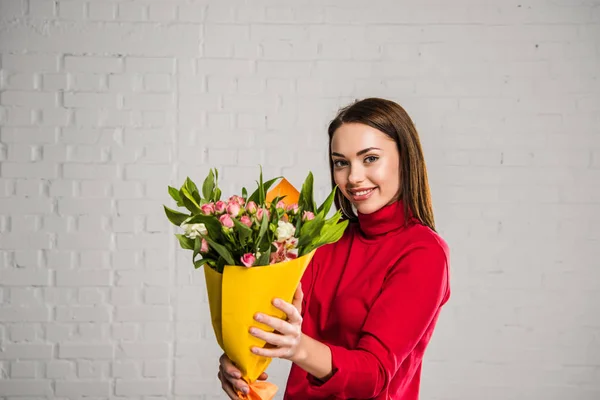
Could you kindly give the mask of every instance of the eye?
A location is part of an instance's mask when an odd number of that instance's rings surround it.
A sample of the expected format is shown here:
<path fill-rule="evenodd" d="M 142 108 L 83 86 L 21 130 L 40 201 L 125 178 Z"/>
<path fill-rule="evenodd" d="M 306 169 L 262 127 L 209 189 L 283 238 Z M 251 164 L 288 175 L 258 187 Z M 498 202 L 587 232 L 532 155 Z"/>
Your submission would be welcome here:
<path fill-rule="evenodd" d="M 372 163 L 378 160 L 380 158 L 376 156 L 368 156 L 363 160 L 367 163 Z"/>
<path fill-rule="evenodd" d="M 339 168 L 343 167 L 347 165 L 347 162 L 345 160 L 337 159 L 332 161 L 334 162 L 333 163 L 334 167 Z"/>

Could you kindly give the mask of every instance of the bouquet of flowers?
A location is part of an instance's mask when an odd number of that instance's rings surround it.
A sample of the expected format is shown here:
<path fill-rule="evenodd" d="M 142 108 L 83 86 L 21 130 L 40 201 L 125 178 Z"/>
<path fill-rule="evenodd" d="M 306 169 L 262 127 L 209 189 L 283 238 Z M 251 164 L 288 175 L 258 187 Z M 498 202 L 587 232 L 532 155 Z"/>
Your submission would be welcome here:
<path fill-rule="evenodd" d="M 256 325 L 269 332 L 273 329 L 254 321 L 253 316 L 258 310 L 283 319 L 284 314 L 270 303 L 276 296 L 290 303 L 301 278 L 317 247 L 340 240 L 349 221 L 339 222 L 342 213 L 338 210 L 328 218 L 337 187 L 333 189 L 324 202 L 317 208 L 313 193 L 313 175 L 309 173 L 299 193 L 285 178 L 278 177 L 264 182 L 261 170 L 257 189 L 249 197 L 246 188 L 242 188 L 241 195 L 232 195 L 227 201 L 221 200 L 222 193 L 218 185 L 218 171 L 211 169 L 204 181 L 201 190 L 188 177 L 179 190 L 169 186 L 169 193 L 179 207 L 185 207 L 187 213 L 164 207 L 167 218 L 175 225 L 183 229 L 183 233 L 176 235 L 182 248 L 193 251 L 192 261 L 195 268 L 204 267 L 212 324 L 218 344 L 241 371 L 243 379 L 248 382 L 251 390 L 248 398 L 272 399 L 277 389 L 273 384 L 255 381 L 269 365 L 271 359 L 253 354 L 249 349 L 253 346 L 264 347 L 266 343 L 248 333 L 249 326 Z M 280 182 L 272 189 L 273 184 L 281 178 Z"/>

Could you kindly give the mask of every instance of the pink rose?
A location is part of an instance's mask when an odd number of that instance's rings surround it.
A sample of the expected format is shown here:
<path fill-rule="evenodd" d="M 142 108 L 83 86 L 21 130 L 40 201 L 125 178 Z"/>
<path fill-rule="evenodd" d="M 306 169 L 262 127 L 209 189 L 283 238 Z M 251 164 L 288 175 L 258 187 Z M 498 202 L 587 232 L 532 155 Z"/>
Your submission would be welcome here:
<path fill-rule="evenodd" d="M 257 211 L 257 206 L 255 202 L 254 201 L 250 201 L 246 206 L 246 209 L 248 213 L 252 215 L 256 213 Z"/>
<path fill-rule="evenodd" d="M 213 203 L 209 203 L 201 206 L 201 212 L 205 215 L 212 215 L 215 211 L 214 205 Z"/>
<path fill-rule="evenodd" d="M 224 214 L 219 217 L 219 220 L 224 227 L 228 228 L 232 228 L 234 227 L 234 223 L 229 214 Z"/>
<path fill-rule="evenodd" d="M 298 213 L 299 208 L 297 203 L 292 203 L 294 204 L 289 205 L 286 210 L 289 213 L 294 214 L 294 215 Z"/>
<path fill-rule="evenodd" d="M 276 204 L 276 208 L 281 210 L 285 210 L 286 206 L 283 200 L 281 200 Z"/>
<path fill-rule="evenodd" d="M 241 217 L 240 222 L 248 227 L 250 227 L 252 226 L 252 222 L 249 216 L 245 215 Z"/>
<path fill-rule="evenodd" d="M 269 219 L 270 217 L 270 213 L 268 210 L 261 208 L 259 209 L 258 210 L 256 215 L 257 217 L 257 219 L 260 223 L 262 220 L 264 215 L 266 214 L 266 218 Z"/>
<path fill-rule="evenodd" d="M 239 204 L 235 202 L 231 202 L 227 205 L 226 209 L 227 213 L 232 216 L 235 217 L 239 215 L 241 210 L 241 208 Z"/>
<path fill-rule="evenodd" d="M 304 211 L 302 219 L 303 219 L 303 221 L 313 220 L 315 217 L 314 213 L 309 211 Z"/>
<path fill-rule="evenodd" d="M 204 239 L 202 239 L 201 247 L 200 252 L 203 253 L 207 253 L 209 249 L 209 247 L 208 242 Z"/>
<path fill-rule="evenodd" d="M 224 213 L 226 209 L 226 203 L 220 200 L 216 202 L 214 206 L 215 212 L 218 214 L 222 214 Z"/>
<path fill-rule="evenodd" d="M 241 257 L 241 261 L 244 266 L 248 267 L 252 267 L 253 265 L 256 261 L 256 257 L 251 253 L 246 253 Z"/>
<path fill-rule="evenodd" d="M 235 203 L 241 206 L 243 206 L 245 202 L 245 201 L 242 197 L 235 195 L 234 195 L 229 198 L 229 203 Z"/>

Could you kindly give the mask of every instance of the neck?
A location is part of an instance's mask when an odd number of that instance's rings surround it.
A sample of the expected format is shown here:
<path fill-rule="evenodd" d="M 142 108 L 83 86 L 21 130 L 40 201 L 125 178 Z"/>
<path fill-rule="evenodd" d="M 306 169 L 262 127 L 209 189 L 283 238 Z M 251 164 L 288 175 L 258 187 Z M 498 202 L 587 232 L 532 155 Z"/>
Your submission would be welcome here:
<path fill-rule="evenodd" d="M 374 212 L 369 214 L 358 213 L 358 220 L 360 229 L 365 236 L 369 238 L 372 238 L 384 235 L 402 228 L 405 226 L 406 221 L 404 209 L 404 203 L 401 201 L 394 201 L 393 203 L 389 204 Z"/>

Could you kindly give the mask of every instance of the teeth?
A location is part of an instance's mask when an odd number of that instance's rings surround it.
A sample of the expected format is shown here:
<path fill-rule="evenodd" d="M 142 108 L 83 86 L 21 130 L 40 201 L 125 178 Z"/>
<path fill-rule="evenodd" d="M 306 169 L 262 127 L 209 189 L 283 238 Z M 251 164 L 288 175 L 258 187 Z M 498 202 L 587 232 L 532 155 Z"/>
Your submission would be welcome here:
<path fill-rule="evenodd" d="M 360 196 L 365 195 L 371 192 L 374 189 L 367 189 L 369 190 L 359 191 L 360 192 L 355 192 L 355 195 Z"/>

